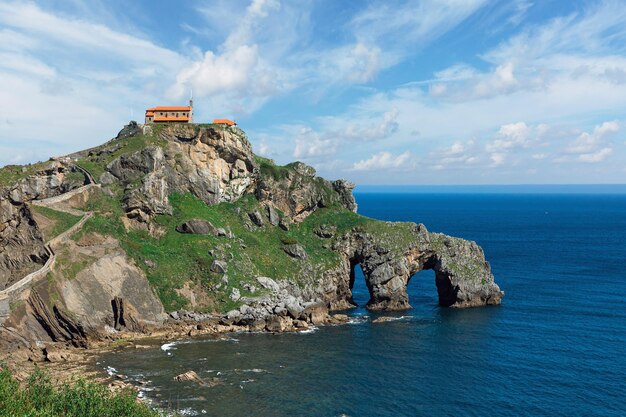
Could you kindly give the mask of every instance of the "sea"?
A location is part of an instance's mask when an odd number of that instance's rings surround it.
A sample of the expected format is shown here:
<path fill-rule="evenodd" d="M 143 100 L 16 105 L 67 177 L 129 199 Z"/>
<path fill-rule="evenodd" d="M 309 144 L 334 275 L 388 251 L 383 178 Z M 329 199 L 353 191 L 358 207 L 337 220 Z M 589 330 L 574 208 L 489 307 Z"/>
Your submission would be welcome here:
<path fill-rule="evenodd" d="M 408 287 L 412 309 L 396 313 L 373 313 L 363 308 L 369 298 L 362 274 L 357 276 L 353 296 L 360 306 L 348 312 L 351 324 L 321 327 L 299 334 L 261 334 L 239 333 L 169 342 L 150 341 L 145 349 L 128 348 L 101 355 L 96 366 L 121 375 L 138 384 L 141 397 L 164 410 L 190 416 L 499 416 L 626 416 L 626 186 L 506 186 L 498 187 L 358 187 L 355 194 L 361 214 L 382 220 L 423 222 L 428 229 L 476 241 L 483 248 L 497 282 L 505 294 L 502 305 L 469 309 L 439 308 L 433 271 L 422 271 L 411 278 Z M 220 381 L 212 387 L 174 380 L 175 376 L 192 369 L 208 381 Z M 372 323 L 380 315 L 393 316 L 394 321 Z"/>

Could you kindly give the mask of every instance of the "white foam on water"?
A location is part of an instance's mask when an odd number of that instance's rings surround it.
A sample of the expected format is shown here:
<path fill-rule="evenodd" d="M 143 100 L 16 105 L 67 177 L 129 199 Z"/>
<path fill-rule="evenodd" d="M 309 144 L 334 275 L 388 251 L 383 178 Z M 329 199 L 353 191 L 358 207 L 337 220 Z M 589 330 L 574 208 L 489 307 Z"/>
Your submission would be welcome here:
<path fill-rule="evenodd" d="M 369 321 L 370 317 L 371 316 L 365 315 L 360 315 L 358 316 L 350 317 L 349 321 L 346 323 L 352 325 L 365 323 L 365 322 Z"/>
<path fill-rule="evenodd" d="M 118 372 L 116 368 L 109 366 L 107 366 L 106 371 L 109 376 L 114 376 Z"/>
<path fill-rule="evenodd" d="M 166 352 L 170 350 L 176 349 L 176 347 L 175 347 L 179 342 L 170 342 L 162 345 L 161 345 L 160 349 Z"/>
<path fill-rule="evenodd" d="M 252 368 L 254 369 L 245 369 L 241 371 L 243 372 L 247 372 L 258 373 L 267 372 L 266 370 L 257 368 Z"/>
<path fill-rule="evenodd" d="M 297 331 L 296 334 L 311 334 L 319 330 L 319 328 L 315 326 L 310 326 L 308 329 L 302 330 Z"/>

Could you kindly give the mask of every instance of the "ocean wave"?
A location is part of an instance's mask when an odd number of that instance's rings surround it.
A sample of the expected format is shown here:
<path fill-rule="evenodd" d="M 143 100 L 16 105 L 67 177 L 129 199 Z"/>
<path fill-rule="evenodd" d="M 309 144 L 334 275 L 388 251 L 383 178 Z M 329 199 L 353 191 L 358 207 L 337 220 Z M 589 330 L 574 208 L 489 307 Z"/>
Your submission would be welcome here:
<path fill-rule="evenodd" d="M 346 323 L 351 325 L 360 324 L 367 322 L 370 320 L 370 316 L 368 315 L 357 315 L 359 316 L 354 316 L 350 317 L 348 322 Z"/>
<path fill-rule="evenodd" d="M 166 352 L 170 350 L 176 349 L 175 345 L 176 346 L 179 342 L 176 342 L 169 342 L 162 345 L 161 345 L 160 349 Z"/>
<path fill-rule="evenodd" d="M 319 330 L 320 329 L 316 326 L 310 326 L 310 327 L 304 330 L 300 330 L 294 333 L 299 334 L 311 334 Z"/>

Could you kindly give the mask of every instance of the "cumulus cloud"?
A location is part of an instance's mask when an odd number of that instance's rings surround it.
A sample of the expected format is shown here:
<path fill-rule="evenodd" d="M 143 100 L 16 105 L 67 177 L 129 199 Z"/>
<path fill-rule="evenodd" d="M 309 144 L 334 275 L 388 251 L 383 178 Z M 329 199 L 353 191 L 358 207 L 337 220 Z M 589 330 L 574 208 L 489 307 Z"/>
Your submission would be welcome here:
<path fill-rule="evenodd" d="M 606 147 L 594 152 L 579 155 L 578 159 L 583 162 L 590 163 L 596 163 L 600 162 L 604 160 L 613 153 L 613 148 Z"/>
<path fill-rule="evenodd" d="M 507 151 L 514 148 L 527 147 L 530 143 L 530 139 L 531 129 L 523 122 L 502 125 L 497 134 L 491 142 L 487 143 L 486 148 L 487 152 L 498 152 Z"/>
<path fill-rule="evenodd" d="M 357 44 L 344 50 L 336 51 L 335 58 L 333 62 L 336 66 L 331 70 L 336 70 L 338 74 L 342 74 L 348 81 L 356 83 L 365 83 L 374 79 L 380 69 L 380 61 L 381 49 L 374 46 L 367 46 L 361 43 Z"/>
<path fill-rule="evenodd" d="M 620 130 L 620 124 L 616 121 L 608 121 L 610 122 L 605 122 L 600 125 L 596 126 L 592 132 L 583 132 L 566 148 L 566 152 L 572 154 L 585 154 L 594 152 L 599 148 L 607 136 Z"/>
<path fill-rule="evenodd" d="M 218 94 L 230 94 L 237 97 L 250 96 L 267 96 L 279 89 L 274 78 L 272 71 L 261 62 L 256 46 L 243 45 L 217 56 L 211 51 L 206 52 L 202 60 L 194 62 L 186 68 L 182 69 L 176 78 L 176 83 L 169 89 L 169 95 L 178 99 L 187 95 L 191 88 L 197 96 L 203 97 Z"/>
<path fill-rule="evenodd" d="M 334 140 L 328 137 L 321 137 L 318 133 L 307 127 L 302 127 L 295 141 L 295 148 L 293 154 L 295 158 L 307 160 L 308 159 L 317 158 L 334 154 L 336 152 L 337 146 L 336 140 Z"/>
<path fill-rule="evenodd" d="M 384 113 L 382 119 L 378 124 L 369 126 L 362 123 L 350 123 L 344 128 L 339 129 L 336 131 L 331 131 L 327 134 L 334 136 L 351 140 L 373 141 L 383 139 L 389 137 L 398 130 L 399 125 L 397 121 L 398 117 L 398 109 L 394 109 Z"/>
<path fill-rule="evenodd" d="M 409 151 L 396 155 L 385 151 L 375 154 L 370 158 L 354 163 L 350 170 L 355 171 L 393 170 L 406 169 L 410 167 L 410 163 L 413 156 Z"/>
<path fill-rule="evenodd" d="M 429 160 L 434 162 L 433 168 L 439 170 L 454 167 L 469 166 L 480 162 L 481 151 L 474 140 L 469 140 L 464 142 L 460 141 L 456 141 L 450 146 L 431 152 Z"/>

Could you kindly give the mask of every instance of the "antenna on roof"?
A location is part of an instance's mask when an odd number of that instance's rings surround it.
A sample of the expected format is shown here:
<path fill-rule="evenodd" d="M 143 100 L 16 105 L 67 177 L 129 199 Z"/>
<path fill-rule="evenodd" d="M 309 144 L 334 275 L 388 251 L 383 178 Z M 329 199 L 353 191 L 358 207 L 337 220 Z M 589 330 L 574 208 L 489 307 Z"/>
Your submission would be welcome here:
<path fill-rule="evenodd" d="M 192 107 L 193 107 L 193 91 L 191 87 L 190 90 L 190 95 L 189 106 Z"/>

